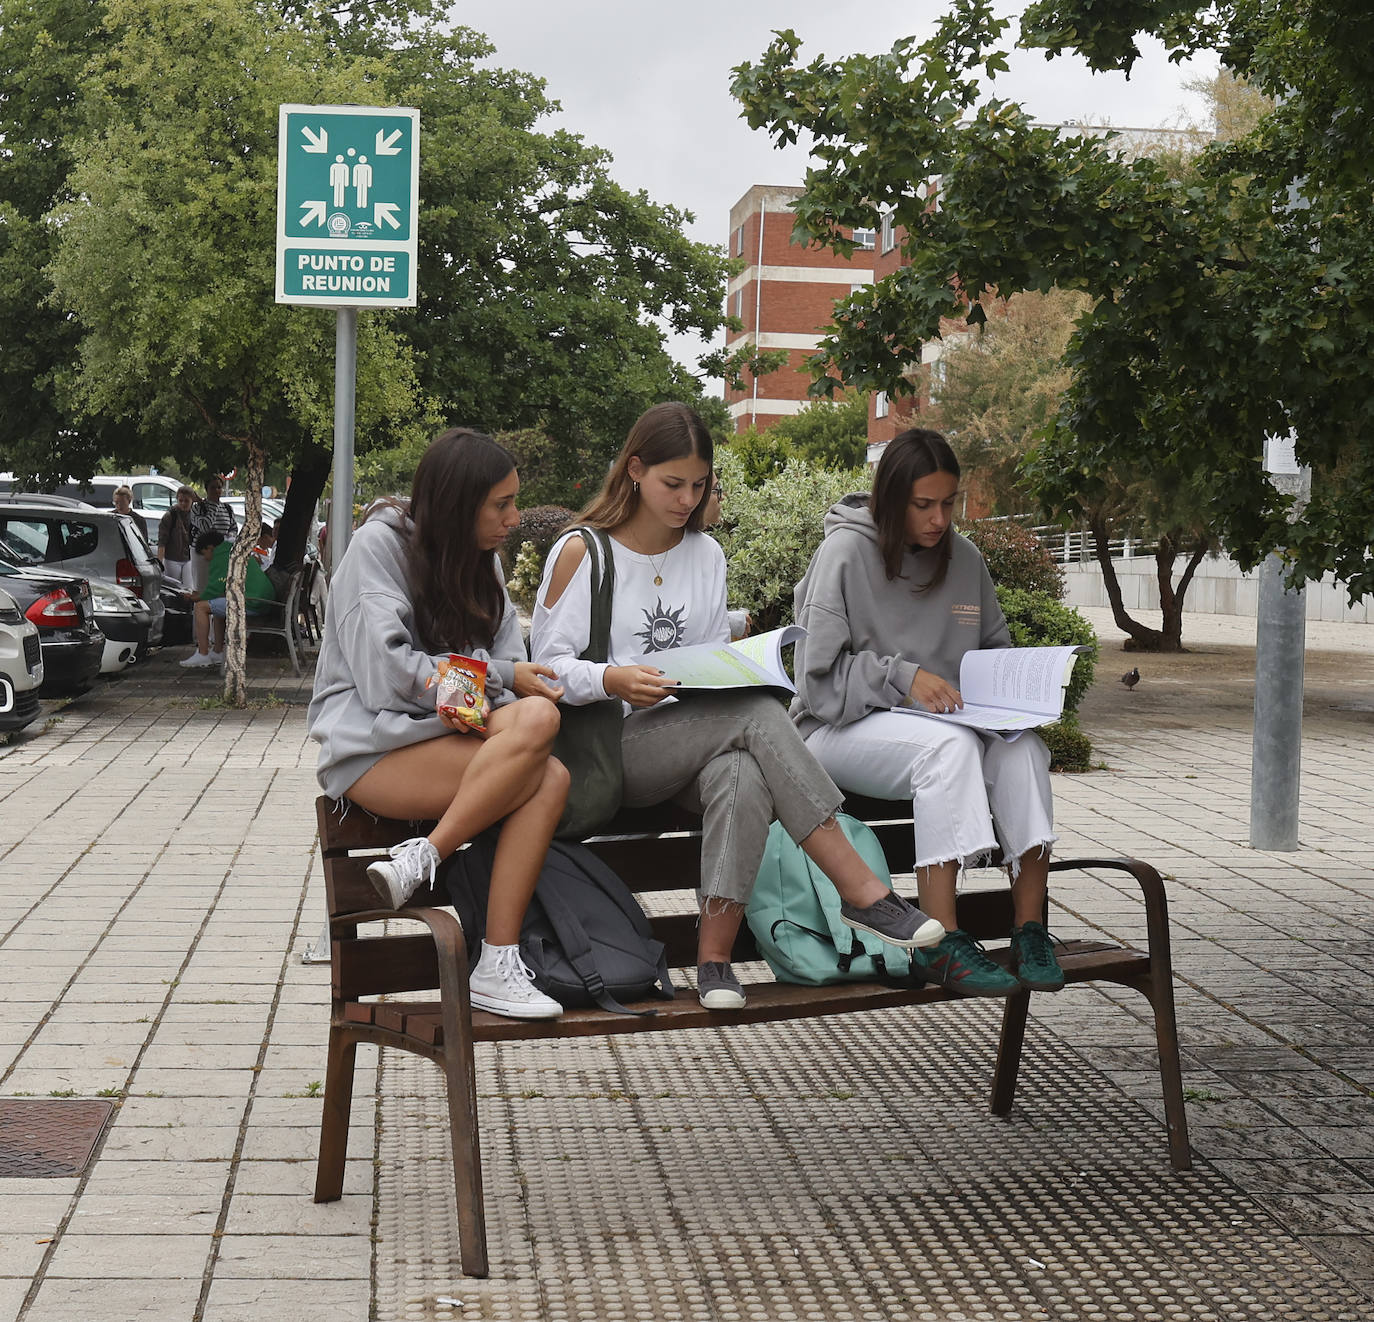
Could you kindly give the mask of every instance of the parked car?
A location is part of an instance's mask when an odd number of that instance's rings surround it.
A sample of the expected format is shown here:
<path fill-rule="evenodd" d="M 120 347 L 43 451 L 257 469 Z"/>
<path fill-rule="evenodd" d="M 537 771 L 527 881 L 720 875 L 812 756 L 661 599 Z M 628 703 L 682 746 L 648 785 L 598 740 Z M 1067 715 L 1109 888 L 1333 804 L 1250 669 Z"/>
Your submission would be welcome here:
<path fill-rule="evenodd" d="M 95 580 L 90 583 L 95 621 L 106 639 L 100 674 L 119 673 L 148 652 L 148 639 L 152 629 L 152 613 L 148 605 L 127 589 Z"/>
<path fill-rule="evenodd" d="M 106 640 L 95 622 L 89 585 L 86 579 L 43 565 L 18 567 L 0 558 L 0 586 L 14 599 L 25 618 L 37 628 L 43 666 L 43 679 L 39 692 L 44 697 L 80 694 L 91 688 L 100 672 Z"/>
<path fill-rule="evenodd" d="M 285 500 L 274 497 L 264 497 L 262 501 L 262 520 L 265 525 L 270 526 L 274 524 L 282 517 L 285 507 Z M 317 537 L 321 525 L 318 519 L 312 519 L 311 528 L 305 544 L 305 559 L 318 559 L 319 553 Z M 242 496 L 225 496 L 222 501 L 233 511 L 239 529 L 244 525 L 246 498 Z"/>
<path fill-rule="evenodd" d="M 58 496 L 21 494 L 0 497 L 0 555 L 21 568 L 46 564 L 77 575 L 129 589 L 148 606 L 153 620 L 142 654 L 161 643 L 164 615 L 161 593 L 163 571 L 145 537 L 138 517 L 96 508 L 74 499 Z"/>
<path fill-rule="evenodd" d="M 0 588 L 0 732 L 22 729 L 42 713 L 38 692 L 45 676 L 38 630 L 24 615 L 14 597 Z"/>

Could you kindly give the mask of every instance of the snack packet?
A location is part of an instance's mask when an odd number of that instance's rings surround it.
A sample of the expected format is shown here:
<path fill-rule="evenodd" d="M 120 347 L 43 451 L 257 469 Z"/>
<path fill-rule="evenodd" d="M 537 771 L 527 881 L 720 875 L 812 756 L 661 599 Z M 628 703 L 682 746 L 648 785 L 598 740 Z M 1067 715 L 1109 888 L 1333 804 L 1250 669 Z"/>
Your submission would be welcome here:
<path fill-rule="evenodd" d="M 487 666 L 486 661 L 451 653 L 447 660 L 441 660 L 438 664 L 436 710 L 480 729 L 485 726 L 482 711 L 484 701 Z"/>

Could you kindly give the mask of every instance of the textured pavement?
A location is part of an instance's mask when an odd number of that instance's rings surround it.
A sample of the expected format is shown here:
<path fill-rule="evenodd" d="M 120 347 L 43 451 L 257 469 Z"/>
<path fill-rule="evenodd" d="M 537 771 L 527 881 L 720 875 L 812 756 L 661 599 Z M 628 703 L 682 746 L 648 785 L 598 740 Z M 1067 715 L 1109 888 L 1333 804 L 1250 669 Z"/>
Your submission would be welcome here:
<path fill-rule="evenodd" d="M 698 1033 L 483 1048 L 479 1065 L 492 1277 L 479 1283 L 459 1275 L 439 1073 L 422 1060 L 360 1049 L 345 1198 L 330 1206 L 311 1203 L 328 996 L 328 967 L 301 963 L 324 913 L 313 821 L 314 749 L 303 733 L 307 684 L 274 658 L 252 658 L 253 706 L 238 712 L 215 704 L 216 679 L 177 668 L 178 648 L 69 705 L 0 752 L 0 1100 L 110 1099 L 116 1109 L 82 1175 L 0 1177 L 0 1322 L 419 1319 L 1368 1319 L 1374 1308 L 1374 626 L 1310 627 L 1300 850 L 1265 854 L 1248 849 L 1252 621 L 1189 616 L 1184 657 L 1140 657 L 1141 685 L 1129 694 L 1115 679 L 1137 659 L 1108 649 L 1082 714 L 1101 769 L 1055 781 L 1061 855 L 1133 852 L 1168 873 L 1194 1171 L 1168 1167 L 1147 1005 L 1124 988 L 1035 997 L 1017 1108 L 1006 1122 L 985 1112 L 998 1012 L 984 1003 Z M 1052 908 L 1056 931 L 1143 938 L 1139 905 L 1114 877 L 1061 881 Z M 1089 612 L 1111 649 L 1119 640 L 1104 612 Z"/>

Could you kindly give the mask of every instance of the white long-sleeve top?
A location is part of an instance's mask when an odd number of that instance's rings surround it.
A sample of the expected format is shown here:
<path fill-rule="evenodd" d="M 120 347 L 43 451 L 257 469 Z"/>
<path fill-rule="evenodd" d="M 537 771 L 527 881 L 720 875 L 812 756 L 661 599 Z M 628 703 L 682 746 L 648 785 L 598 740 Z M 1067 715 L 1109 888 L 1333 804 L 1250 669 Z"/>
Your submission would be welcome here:
<path fill-rule="evenodd" d="M 534 610 L 530 640 L 532 659 L 556 669 L 566 702 L 578 706 L 608 698 L 603 679 L 607 667 L 652 663 L 652 654 L 672 648 L 708 642 L 729 642 L 730 632 L 726 608 L 726 562 L 720 546 L 704 533 L 686 532 L 681 543 L 664 555 L 652 557 L 633 552 L 611 537 L 614 570 L 609 662 L 604 664 L 579 659 L 589 642 L 591 590 L 590 557 L 584 554 L 566 588 L 551 609 L 544 604 L 554 566 L 568 537 L 580 537 L 575 531 L 559 539 L 548 555 Z M 663 577 L 662 585 L 654 584 L 655 575 Z"/>

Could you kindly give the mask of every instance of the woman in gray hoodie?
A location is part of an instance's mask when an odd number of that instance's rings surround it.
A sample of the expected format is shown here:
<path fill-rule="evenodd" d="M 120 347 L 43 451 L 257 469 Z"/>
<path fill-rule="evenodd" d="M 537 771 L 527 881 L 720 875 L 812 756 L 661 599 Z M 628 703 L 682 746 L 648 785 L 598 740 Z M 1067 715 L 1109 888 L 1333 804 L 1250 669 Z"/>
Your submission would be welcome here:
<path fill-rule="evenodd" d="M 517 1018 L 552 1018 L 563 1008 L 535 987 L 517 949 L 520 926 L 567 796 L 568 771 L 549 755 L 561 721 L 555 704 L 563 688 L 542 682 L 553 670 L 527 661 L 519 622 L 504 586 L 496 550 L 518 523 L 518 477 L 511 452 L 478 432 L 452 428 L 435 438 L 416 467 L 410 502 L 380 501 L 359 528 L 334 573 L 308 720 L 309 734 L 321 744 L 317 775 L 326 794 L 387 818 L 436 820 L 432 832 L 394 847 L 391 859 L 370 865 L 367 873 L 385 903 L 399 909 L 447 856 L 490 825 L 503 820 L 491 878 L 485 941 L 469 979 L 473 1006 Z M 486 695 L 480 720 L 470 723 L 436 710 L 433 682 L 440 662 L 453 652 L 487 662 Z"/>
<path fill-rule="evenodd" d="M 888 442 L 875 472 L 871 494 L 848 495 L 827 513 L 823 540 L 795 593 L 796 619 L 809 633 L 795 648 L 797 694 L 790 711 L 809 748 L 842 789 L 886 799 L 912 799 L 915 822 L 915 861 L 921 908 L 948 929 L 940 944 L 913 957 L 924 958 L 928 978 L 962 995 L 1006 996 L 1019 987 L 1056 991 L 1064 984 L 1043 919 L 1053 827 L 1048 750 L 1033 731 L 1009 741 L 997 734 L 894 712 L 893 707 L 920 705 L 935 713 L 963 706 L 956 684 L 965 651 L 1010 646 L 1008 629 L 982 555 L 951 526 L 960 473 L 957 459 L 942 435 L 913 428 Z M 985 859 L 1000 845 L 1013 879 L 1012 974 L 999 967 L 956 922 L 955 893 L 959 869 Z"/>

